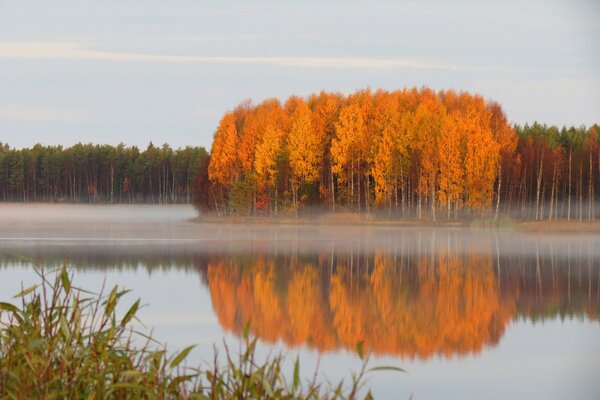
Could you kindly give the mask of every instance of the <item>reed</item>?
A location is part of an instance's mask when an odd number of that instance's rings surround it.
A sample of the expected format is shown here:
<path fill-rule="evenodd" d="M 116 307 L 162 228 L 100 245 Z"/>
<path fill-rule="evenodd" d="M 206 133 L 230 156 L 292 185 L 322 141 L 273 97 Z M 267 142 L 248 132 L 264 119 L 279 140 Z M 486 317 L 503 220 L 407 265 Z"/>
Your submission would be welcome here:
<path fill-rule="evenodd" d="M 367 367 L 369 357 L 363 355 L 361 342 L 356 349 L 364 362 L 359 373 L 352 373 L 348 383 L 324 384 L 317 374 L 309 381 L 300 380 L 300 364 L 296 358 L 291 378 L 286 377 L 284 371 L 285 354 L 277 353 L 258 362 L 256 351 L 257 339 L 249 336 L 249 326 L 245 329 L 239 354 L 233 354 L 225 344 L 225 359 L 223 363 L 216 350 L 213 360 L 204 368 L 186 367 L 186 360 L 194 345 L 172 354 L 149 335 L 134 329 L 141 300 L 134 301 L 121 316 L 117 310 L 127 291 L 114 288 L 96 294 L 74 286 L 72 274 L 64 267 L 48 274 L 39 270 L 40 283 L 24 289 L 14 297 L 17 304 L 0 302 L 0 398 L 89 399 L 231 399 L 269 398 L 274 399 L 356 399 L 365 389 L 366 376 L 371 372 L 382 369 L 401 370 L 395 367 Z M 364 398 L 372 398 L 368 390 Z"/>

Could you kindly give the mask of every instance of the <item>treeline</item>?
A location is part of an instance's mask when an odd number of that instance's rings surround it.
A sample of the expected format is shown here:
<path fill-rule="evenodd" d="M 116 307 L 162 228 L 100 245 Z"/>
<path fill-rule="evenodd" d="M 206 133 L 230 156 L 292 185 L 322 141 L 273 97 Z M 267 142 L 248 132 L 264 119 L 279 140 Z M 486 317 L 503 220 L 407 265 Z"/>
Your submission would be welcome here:
<path fill-rule="evenodd" d="M 584 220 L 596 219 L 600 211 L 596 206 L 596 194 L 600 188 L 600 127 L 596 123 L 590 128 L 580 127 L 560 128 L 534 123 L 533 125 L 515 126 L 518 142 L 516 152 L 504 167 L 507 172 L 501 192 L 502 206 L 505 213 L 523 218 L 534 219 L 556 219 L 560 218 Z"/>
<path fill-rule="evenodd" d="M 600 183 L 600 161 L 597 142 L 598 127 L 561 129 L 540 125 L 513 127 L 508 121 L 500 105 L 469 93 L 414 88 L 390 92 L 363 90 L 346 96 L 324 92 L 304 98 L 292 96 L 283 104 L 275 99 L 269 99 L 255 106 L 246 101 L 223 116 L 215 133 L 207 171 L 201 171 L 199 207 L 217 210 L 218 214 L 269 215 L 309 208 L 334 211 L 345 210 L 358 212 L 385 211 L 407 218 L 456 218 L 467 215 L 487 213 L 536 218 L 594 218 L 594 194 Z"/>
<path fill-rule="evenodd" d="M 175 150 L 166 144 L 161 147 L 154 146 L 151 142 L 143 151 L 134 146 L 128 147 L 122 144 L 115 146 L 107 145 L 77 144 L 70 147 L 36 145 L 32 148 L 14 149 L 0 142 L 0 201 L 50 202 L 121 203 L 147 202 L 152 203 L 190 203 L 193 199 L 193 185 L 202 162 L 207 160 L 208 153 L 201 147 L 187 147 Z"/>

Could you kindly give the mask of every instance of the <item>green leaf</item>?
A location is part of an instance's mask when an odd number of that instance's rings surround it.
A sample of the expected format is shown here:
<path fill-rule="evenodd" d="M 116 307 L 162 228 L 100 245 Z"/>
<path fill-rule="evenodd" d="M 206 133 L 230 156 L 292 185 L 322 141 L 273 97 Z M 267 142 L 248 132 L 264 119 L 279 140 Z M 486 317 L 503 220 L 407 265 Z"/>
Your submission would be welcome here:
<path fill-rule="evenodd" d="M 14 298 L 23 297 L 32 292 L 39 286 L 37 284 L 23 290 L 17 294 L 12 297 Z"/>
<path fill-rule="evenodd" d="M 12 315 L 19 323 L 23 323 L 23 319 L 21 316 L 21 311 L 15 306 L 9 303 L 1 302 L 0 303 L 0 310 L 4 310 L 12 313 Z"/>
<path fill-rule="evenodd" d="M 364 359 L 364 348 L 363 350 L 364 344 L 364 340 L 363 342 L 362 340 L 357 343 L 357 347 L 356 347 L 359 358 L 362 360 Z"/>
<path fill-rule="evenodd" d="M 197 346 L 193 345 L 189 346 L 183 350 L 172 360 L 170 364 L 170 368 L 174 368 L 178 366 L 188 355 L 193 348 Z"/>
<path fill-rule="evenodd" d="M 68 338 L 70 335 L 70 330 L 69 330 L 67 322 L 64 316 L 65 315 L 61 315 L 59 321 L 60 327 L 63 334 L 65 338 Z"/>
<path fill-rule="evenodd" d="M 169 391 L 176 391 L 176 390 L 179 385 L 196 377 L 196 375 L 182 375 L 175 377 L 169 385 L 168 388 Z"/>
<path fill-rule="evenodd" d="M 249 319 L 246 324 L 244 326 L 243 333 L 243 337 L 244 339 L 248 339 L 249 337 L 250 329 L 251 325 L 251 321 Z"/>
<path fill-rule="evenodd" d="M 114 310 L 116 306 L 117 302 L 117 287 L 115 286 L 111 291 L 106 302 L 105 316 L 106 315 L 110 315 Z"/>
<path fill-rule="evenodd" d="M 19 309 L 15 306 L 9 303 L 1 302 L 0 303 L 0 310 L 3 310 L 15 313 L 19 313 Z"/>
<path fill-rule="evenodd" d="M 140 302 L 139 298 L 130 308 L 125 315 L 121 322 L 121 325 L 124 326 L 128 323 L 134 318 L 137 311 L 139 307 Z"/>
<path fill-rule="evenodd" d="M 117 300 L 121 298 L 123 296 L 132 291 L 133 290 L 128 289 L 127 290 L 123 290 L 117 293 L 116 298 Z"/>
<path fill-rule="evenodd" d="M 300 381 L 299 374 L 299 358 L 297 357 L 295 362 L 294 364 L 293 383 L 293 389 L 296 390 L 299 386 Z"/>
<path fill-rule="evenodd" d="M 60 276 L 63 288 L 64 288 L 67 293 L 69 292 L 71 288 L 71 284 L 66 267 L 64 265 L 61 270 Z"/>
<path fill-rule="evenodd" d="M 267 379 L 264 377 L 263 376 L 262 386 L 268 397 L 269 398 L 273 398 L 275 397 L 271 386 Z"/>
<path fill-rule="evenodd" d="M 393 366 L 375 366 L 377 367 L 373 367 L 367 370 L 367 372 L 378 371 L 393 371 L 405 373 L 409 373 L 407 371 L 401 368 Z"/>

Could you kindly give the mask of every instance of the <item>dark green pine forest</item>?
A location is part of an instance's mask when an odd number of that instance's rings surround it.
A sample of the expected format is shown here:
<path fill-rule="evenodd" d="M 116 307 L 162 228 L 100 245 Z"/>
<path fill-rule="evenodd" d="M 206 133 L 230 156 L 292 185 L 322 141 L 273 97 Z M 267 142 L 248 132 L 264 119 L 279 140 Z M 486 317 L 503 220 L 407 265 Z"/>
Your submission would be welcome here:
<path fill-rule="evenodd" d="M 143 151 L 134 146 L 117 145 L 77 144 L 69 147 L 36 145 L 31 148 L 16 149 L 0 142 L 0 202 L 59 202 L 82 203 L 155 203 L 159 204 L 188 203 L 193 202 L 193 189 L 197 173 L 208 155 L 204 148 L 188 146 L 184 148 L 175 150 L 165 143 L 161 148 L 150 143 Z"/>

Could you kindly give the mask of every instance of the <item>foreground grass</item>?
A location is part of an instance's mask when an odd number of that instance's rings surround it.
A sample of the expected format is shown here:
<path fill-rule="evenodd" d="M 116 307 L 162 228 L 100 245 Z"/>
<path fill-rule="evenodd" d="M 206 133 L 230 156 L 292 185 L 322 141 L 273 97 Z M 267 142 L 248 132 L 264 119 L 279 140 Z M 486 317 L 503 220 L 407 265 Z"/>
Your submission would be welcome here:
<path fill-rule="evenodd" d="M 0 398 L 91 399 L 180 399 L 251 399 L 260 398 L 283 399 L 356 399 L 364 386 L 367 374 L 382 367 L 367 369 L 367 356 L 359 373 L 352 375 L 348 384 L 324 385 L 318 382 L 316 372 L 313 380 L 305 382 L 300 380 L 299 363 L 295 361 L 292 379 L 285 378 L 283 371 L 284 356 L 280 354 L 272 355 L 258 363 L 256 356 L 256 339 L 250 339 L 246 328 L 241 353 L 234 357 L 226 346 L 225 359 L 222 364 L 216 352 L 211 366 L 203 369 L 185 367 L 185 361 L 193 346 L 171 355 L 149 336 L 135 330 L 133 326 L 141 300 L 134 302 L 123 316 L 118 316 L 116 309 L 126 291 L 120 291 L 115 287 L 106 295 L 94 294 L 72 285 L 72 278 L 65 267 L 49 276 L 40 273 L 41 283 L 23 290 L 15 296 L 20 304 L 0 302 Z M 363 358 L 362 345 L 357 345 L 358 354 Z M 392 366 L 384 369 L 401 370 Z M 369 391 L 364 398 L 372 398 Z"/>

